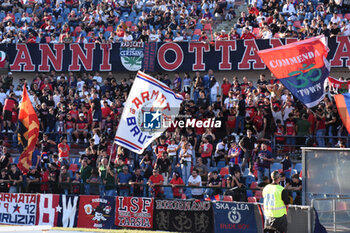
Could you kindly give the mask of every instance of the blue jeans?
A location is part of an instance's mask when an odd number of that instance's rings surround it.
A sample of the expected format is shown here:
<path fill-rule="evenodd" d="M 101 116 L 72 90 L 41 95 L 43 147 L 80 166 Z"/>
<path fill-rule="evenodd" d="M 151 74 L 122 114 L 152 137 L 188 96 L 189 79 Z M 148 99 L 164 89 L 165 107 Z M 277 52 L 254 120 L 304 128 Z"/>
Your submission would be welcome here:
<path fill-rule="evenodd" d="M 67 144 L 70 145 L 71 145 L 71 144 L 73 140 L 72 136 L 73 130 L 73 128 L 69 129 L 66 130 L 67 134 Z"/>
<path fill-rule="evenodd" d="M 332 136 L 331 137 L 336 135 L 333 135 L 333 126 L 329 126 L 328 131 L 328 136 Z M 329 142 L 331 145 L 332 147 L 334 144 L 334 138 L 329 138 Z"/>
<path fill-rule="evenodd" d="M 129 196 L 129 189 L 120 189 L 119 195 L 122 196 L 126 196 L 124 197 Z"/>
<path fill-rule="evenodd" d="M 90 184 L 84 183 L 84 186 L 85 194 L 88 195 L 90 194 Z"/>
<path fill-rule="evenodd" d="M 197 90 L 194 90 L 193 95 L 194 102 L 197 103 L 197 100 L 199 96 L 199 90 L 195 89 Z"/>
<path fill-rule="evenodd" d="M 115 190 L 111 189 L 112 190 L 106 190 L 106 196 L 115 196 Z"/>
<path fill-rule="evenodd" d="M 258 168 L 258 183 L 261 183 L 262 181 L 262 177 L 265 176 L 269 177 L 269 168 L 259 167 Z"/>
<path fill-rule="evenodd" d="M 320 129 L 316 131 L 316 139 L 318 146 L 319 147 L 323 147 L 325 146 L 325 142 L 324 137 L 326 133 L 326 129 Z"/>
<path fill-rule="evenodd" d="M 181 164 L 182 177 L 185 184 L 187 185 L 189 177 L 190 177 L 191 162 L 187 162 L 186 166 L 185 164 Z"/>
<path fill-rule="evenodd" d="M 243 133 L 244 129 L 245 117 L 243 116 L 238 116 L 236 117 L 235 132 L 237 134 L 239 134 L 241 132 Z M 240 126 L 240 132 L 239 131 L 239 124 Z"/>

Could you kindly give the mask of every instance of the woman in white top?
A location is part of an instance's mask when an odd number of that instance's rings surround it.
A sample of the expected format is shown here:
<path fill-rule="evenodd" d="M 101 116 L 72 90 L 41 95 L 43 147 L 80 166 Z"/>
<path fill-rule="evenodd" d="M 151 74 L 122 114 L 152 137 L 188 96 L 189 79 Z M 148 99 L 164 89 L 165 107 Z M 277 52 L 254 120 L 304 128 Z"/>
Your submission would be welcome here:
<path fill-rule="evenodd" d="M 191 163 L 192 152 L 191 145 L 190 143 L 184 143 L 180 151 L 179 156 L 181 166 L 182 176 L 183 179 L 186 183 L 187 184 L 188 179 L 190 175 Z"/>
<path fill-rule="evenodd" d="M 177 145 L 175 140 L 173 137 L 170 141 L 170 145 L 168 145 L 167 150 L 169 157 L 170 160 L 172 164 L 172 171 L 175 171 L 176 161 L 177 163 L 177 158 L 176 154 L 177 156 L 178 145 Z"/>
<path fill-rule="evenodd" d="M 220 89 L 219 91 L 220 87 L 219 84 L 216 80 L 215 77 L 212 77 L 210 81 L 210 89 L 211 87 L 210 91 L 211 103 L 214 103 L 216 100 L 217 95 L 221 94 L 220 93 Z"/>

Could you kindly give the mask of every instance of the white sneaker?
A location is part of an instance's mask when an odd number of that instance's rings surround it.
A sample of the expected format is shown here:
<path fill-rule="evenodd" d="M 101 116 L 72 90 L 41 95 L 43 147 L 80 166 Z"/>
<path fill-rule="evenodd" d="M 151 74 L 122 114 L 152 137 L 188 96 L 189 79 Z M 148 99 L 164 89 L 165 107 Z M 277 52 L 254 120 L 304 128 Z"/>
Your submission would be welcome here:
<path fill-rule="evenodd" d="M 4 129 L 3 128 L 2 133 L 6 133 L 6 130 Z"/>
<path fill-rule="evenodd" d="M 8 133 L 12 133 L 14 132 L 10 129 L 9 131 L 8 129 Z"/>

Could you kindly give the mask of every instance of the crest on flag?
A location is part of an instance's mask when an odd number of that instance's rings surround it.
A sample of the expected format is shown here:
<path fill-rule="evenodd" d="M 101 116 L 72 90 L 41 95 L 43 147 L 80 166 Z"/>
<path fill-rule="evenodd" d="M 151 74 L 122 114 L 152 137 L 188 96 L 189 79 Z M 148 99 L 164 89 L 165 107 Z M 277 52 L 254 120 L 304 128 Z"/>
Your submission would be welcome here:
<path fill-rule="evenodd" d="M 148 145 L 157 138 L 169 127 L 170 123 L 174 120 L 178 113 L 183 97 L 175 93 L 163 83 L 144 73 L 139 71 L 137 74 L 127 100 L 126 101 L 115 138 L 116 143 L 136 153 L 141 154 Z"/>

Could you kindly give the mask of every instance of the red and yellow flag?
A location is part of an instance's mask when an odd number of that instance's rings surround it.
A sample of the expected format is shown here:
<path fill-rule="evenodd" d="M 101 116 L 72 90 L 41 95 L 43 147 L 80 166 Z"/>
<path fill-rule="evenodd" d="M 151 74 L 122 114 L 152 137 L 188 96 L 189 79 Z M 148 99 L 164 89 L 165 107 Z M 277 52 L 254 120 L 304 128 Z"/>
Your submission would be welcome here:
<path fill-rule="evenodd" d="M 23 147 L 23 151 L 20 157 L 18 164 L 19 169 L 24 173 L 28 172 L 29 169 L 32 164 L 32 154 L 35 148 L 38 139 L 39 133 L 39 123 L 37 115 L 33 107 L 28 95 L 27 90 L 25 85 L 24 85 L 22 97 L 22 100 L 19 106 L 19 114 L 18 121 L 19 119 L 18 134 L 18 138 L 19 142 Z"/>

